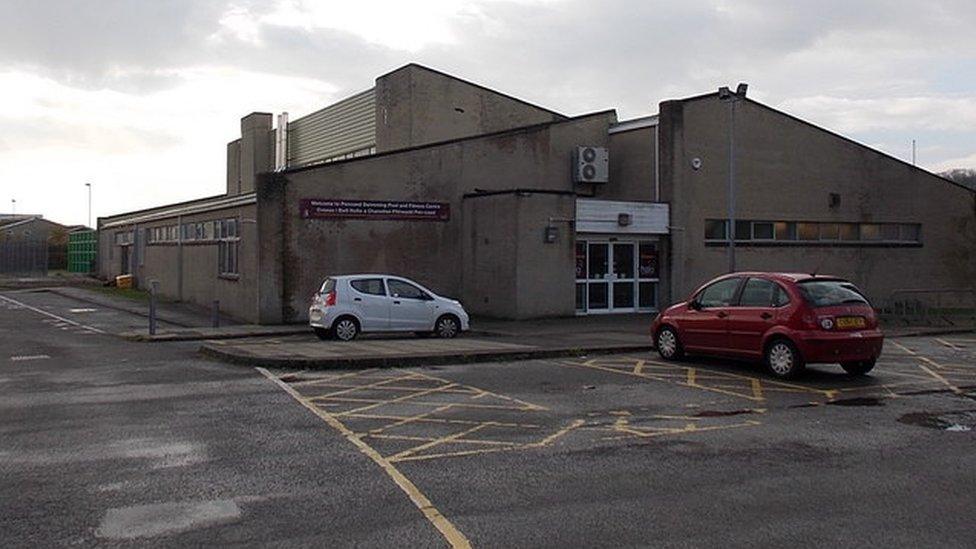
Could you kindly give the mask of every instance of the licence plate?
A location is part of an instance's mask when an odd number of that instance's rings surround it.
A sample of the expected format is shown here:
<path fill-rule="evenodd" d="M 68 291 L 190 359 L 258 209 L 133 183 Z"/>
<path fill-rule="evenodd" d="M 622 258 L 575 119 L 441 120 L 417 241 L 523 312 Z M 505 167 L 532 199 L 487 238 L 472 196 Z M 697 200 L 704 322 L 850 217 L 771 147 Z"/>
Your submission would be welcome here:
<path fill-rule="evenodd" d="M 866 326 L 865 317 L 838 317 L 836 323 L 838 328 L 846 329 L 855 328 L 863 328 Z"/>

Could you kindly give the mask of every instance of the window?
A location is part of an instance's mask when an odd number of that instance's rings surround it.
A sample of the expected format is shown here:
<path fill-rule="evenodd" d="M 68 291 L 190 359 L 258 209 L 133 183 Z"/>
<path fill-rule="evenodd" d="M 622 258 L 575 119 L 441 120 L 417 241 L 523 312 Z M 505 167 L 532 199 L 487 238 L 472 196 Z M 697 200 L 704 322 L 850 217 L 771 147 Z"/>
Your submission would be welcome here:
<path fill-rule="evenodd" d="M 839 224 L 839 239 L 842 241 L 855 241 L 859 240 L 858 224 L 850 223 Z"/>
<path fill-rule="evenodd" d="M 749 278 L 746 283 L 739 301 L 739 305 L 745 307 L 770 307 L 774 300 L 774 295 L 777 289 L 777 285 L 771 281 L 758 278 Z"/>
<path fill-rule="evenodd" d="M 735 240 L 746 245 L 757 245 L 784 244 L 795 241 L 799 244 L 809 242 L 833 242 L 869 245 L 881 243 L 920 244 L 921 225 L 910 223 L 864 223 L 842 222 L 813 222 L 737 220 L 735 224 Z M 726 220 L 706 219 L 705 224 L 705 241 L 711 243 L 727 241 L 729 224 Z"/>
<path fill-rule="evenodd" d="M 388 284 L 391 297 L 396 297 L 412 299 L 427 299 L 429 298 L 426 293 L 419 288 L 413 285 L 403 281 L 393 279 L 389 279 Z"/>
<path fill-rule="evenodd" d="M 774 293 L 773 302 L 773 307 L 781 307 L 790 304 L 790 299 L 789 295 L 785 289 L 777 283 L 776 285 L 776 289 Z"/>
<path fill-rule="evenodd" d="M 705 225 L 705 238 L 708 240 L 725 240 L 727 237 L 727 222 L 724 220 L 706 220 Z"/>
<path fill-rule="evenodd" d="M 758 240 L 772 240 L 774 237 L 774 224 L 771 222 L 756 221 L 752 223 L 753 239 Z"/>
<path fill-rule="evenodd" d="M 840 236 L 840 225 L 835 223 L 820 223 L 820 240 L 839 240 Z"/>
<path fill-rule="evenodd" d="M 213 228 L 214 234 L 214 238 L 218 238 L 218 268 L 219 274 L 223 276 L 234 277 L 239 275 L 239 239 L 236 235 L 236 230 L 233 234 L 227 229 L 232 221 L 236 226 L 236 219 L 225 219 L 206 224 Z M 203 229 L 204 223 L 198 225 Z"/>
<path fill-rule="evenodd" d="M 796 223 L 790 222 L 775 222 L 775 240 L 797 240 L 797 230 Z"/>
<path fill-rule="evenodd" d="M 822 307 L 846 304 L 867 304 L 867 300 L 856 286 L 849 282 L 838 280 L 806 280 L 798 283 L 801 292 L 806 300 L 814 307 Z"/>
<path fill-rule="evenodd" d="M 730 305 L 740 282 L 742 278 L 730 278 L 715 283 L 705 288 L 701 291 L 697 300 L 700 306 L 704 308 L 713 307 L 720 307 Z"/>
<path fill-rule="evenodd" d="M 920 224 L 904 224 L 900 226 L 900 234 L 899 238 L 901 241 L 912 242 L 920 242 Z"/>
<path fill-rule="evenodd" d="M 749 240 L 752 238 L 751 229 L 751 223 L 748 221 L 737 220 L 735 224 L 735 240 Z"/>
<path fill-rule="evenodd" d="M 815 223 L 797 223 L 798 240 L 819 240 L 819 226 Z"/>
<path fill-rule="evenodd" d="M 385 296 L 386 293 L 382 279 L 376 278 L 372 279 L 359 279 L 351 281 L 350 285 L 357 291 L 365 294 L 381 296 Z"/>

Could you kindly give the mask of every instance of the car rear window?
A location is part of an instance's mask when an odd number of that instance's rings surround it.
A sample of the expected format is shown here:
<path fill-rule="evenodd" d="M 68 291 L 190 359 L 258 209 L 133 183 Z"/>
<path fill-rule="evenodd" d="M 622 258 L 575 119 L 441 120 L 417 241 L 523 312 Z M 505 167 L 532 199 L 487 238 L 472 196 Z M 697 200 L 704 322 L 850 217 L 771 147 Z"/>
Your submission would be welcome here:
<path fill-rule="evenodd" d="M 324 294 L 330 292 L 335 289 L 335 279 L 327 278 L 323 283 L 320 289 L 320 293 Z"/>
<path fill-rule="evenodd" d="M 857 287 L 850 282 L 839 280 L 808 280 L 799 282 L 797 285 L 805 299 L 814 307 L 822 307 L 846 304 L 868 304 L 867 300 Z"/>
<path fill-rule="evenodd" d="M 372 279 L 359 279 L 351 281 L 351 286 L 356 290 L 364 294 L 385 296 L 386 292 L 384 287 L 383 280 L 378 278 L 374 278 Z"/>

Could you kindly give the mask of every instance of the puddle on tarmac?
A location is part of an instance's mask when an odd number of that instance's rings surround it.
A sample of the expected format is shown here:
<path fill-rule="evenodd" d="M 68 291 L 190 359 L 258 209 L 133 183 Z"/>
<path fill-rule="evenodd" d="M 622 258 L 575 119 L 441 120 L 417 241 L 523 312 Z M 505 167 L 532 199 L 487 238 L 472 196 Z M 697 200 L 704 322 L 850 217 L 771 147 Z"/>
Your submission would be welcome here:
<path fill-rule="evenodd" d="M 721 411 L 711 410 L 707 410 L 696 413 L 693 417 L 724 417 L 745 414 L 753 414 L 758 412 L 752 409 L 742 409 L 740 410 Z"/>
<path fill-rule="evenodd" d="M 855 398 L 842 399 L 829 402 L 826 404 L 834 406 L 857 407 L 863 407 L 884 406 L 885 404 L 881 398 L 869 397 L 857 397 Z"/>
<path fill-rule="evenodd" d="M 976 410 L 965 410 L 963 411 L 936 413 L 928 413 L 924 412 L 904 414 L 898 421 L 905 424 L 913 425 L 943 430 L 951 432 L 968 432 L 976 429 Z"/>

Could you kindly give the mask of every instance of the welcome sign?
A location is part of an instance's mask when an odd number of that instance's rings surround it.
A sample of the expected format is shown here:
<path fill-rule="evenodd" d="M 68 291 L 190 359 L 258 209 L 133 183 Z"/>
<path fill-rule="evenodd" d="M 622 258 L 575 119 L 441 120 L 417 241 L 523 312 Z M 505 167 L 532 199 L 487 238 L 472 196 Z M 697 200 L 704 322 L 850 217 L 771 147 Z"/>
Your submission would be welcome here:
<path fill-rule="evenodd" d="M 411 201 L 378 201 L 335 199 L 300 199 L 300 214 L 302 219 L 362 219 L 387 220 L 448 221 L 450 216 L 450 204 L 441 202 Z"/>

